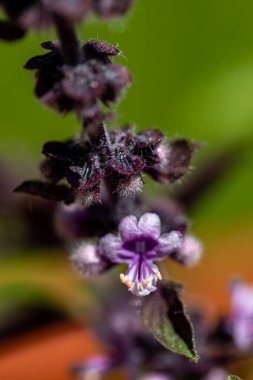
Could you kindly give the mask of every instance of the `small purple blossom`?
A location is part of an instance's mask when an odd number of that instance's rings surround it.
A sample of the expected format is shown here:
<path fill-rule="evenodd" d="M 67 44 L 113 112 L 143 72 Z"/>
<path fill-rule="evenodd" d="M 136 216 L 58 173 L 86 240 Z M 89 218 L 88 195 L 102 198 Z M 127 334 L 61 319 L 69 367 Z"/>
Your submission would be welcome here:
<path fill-rule="evenodd" d="M 174 380 L 171 377 L 164 374 L 158 373 L 154 373 L 146 375 L 145 375 L 139 378 L 139 380 Z"/>
<path fill-rule="evenodd" d="M 145 296 L 156 290 L 157 281 L 162 278 L 158 268 L 153 261 L 159 261 L 164 259 L 170 255 L 173 251 L 181 246 L 181 233 L 174 231 L 160 235 L 161 231 L 161 224 L 160 219 L 156 214 L 150 213 L 146 213 L 140 217 L 139 222 L 135 216 L 131 215 L 124 218 L 119 225 L 119 237 L 109 234 L 100 240 L 99 248 L 102 253 L 110 261 L 114 263 L 124 263 L 128 264 L 128 269 L 125 273 L 120 275 L 120 279 L 129 289 L 134 295 L 141 296 Z"/>
<path fill-rule="evenodd" d="M 181 247 L 172 254 L 173 258 L 180 263 L 189 266 L 193 266 L 197 264 L 200 260 L 202 255 L 202 246 L 200 242 L 193 236 L 188 234 L 183 237 Z"/>
<path fill-rule="evenodd" d="M 102 255 L 101 255 L 97 246 L 91 243 L 87 242 L 81 242 L 77 247 L 73 249 L 70 259 L 72 261 L 73 265 L 81 274 L 89 276 L 95 275 L 104 271 L 111 266 L 110 262 Z"/>
<path fill-rule="evenodd" d="M 236 281 L 232 284 L 231 297 L 231 306 L 232 308 L 230 317 L 228 321 L 228 326 L 231 333 L 238 348 L 244 350 L 248 349 L 253 343 L 253 286 L 246 285 L 243 281 Z"/>
<path fill-rule="evenodd" d="M 216 368 L 212 368 L 209 373 L 205 376 L 204 380 L 225 380 L 228 375 L 228 373 L 225 369 L 217 367 Z"/>
<path fill-rule="evenodd" d="M 73 371 L 78 377 L 80 374 L 80 379 L 87 379 L 87 380 L 91 379 L 97 380 L 95 379 L 100 379 L 110 371 L 111 371 L 114 365 L 113 361 L 112 360 L 109 356 L 103 355 L 99 355 L 101 356 L 96 356 L 86 359 L 84 363 L 79 365 L 73 366 Z"/>

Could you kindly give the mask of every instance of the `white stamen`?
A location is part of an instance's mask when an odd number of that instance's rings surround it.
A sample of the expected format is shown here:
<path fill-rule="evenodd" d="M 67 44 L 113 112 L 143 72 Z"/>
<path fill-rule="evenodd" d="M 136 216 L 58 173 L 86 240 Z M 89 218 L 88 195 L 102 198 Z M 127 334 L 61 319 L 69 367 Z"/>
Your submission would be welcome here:
<path fill-rule="evenodd" d="M 129 279 L 127 275 L 121 274 L 120 275 L 120 281 L 129 288 L 130 288 L 134 285 L 132 281 L 130 280 Z"/>
<path fill-rule="evenodd" d="M 146 287 L 147 287 L 147 285 L 151 282 L 149 280 L 145 279 L 143 279 L 142 282 L 143 286 Z"/>
<path fill-rule="evenodd" d="M 162 276 L 160 272 L 158 272 L 157 271 L 156 276 L 158 280 L 162 280 Z"/>

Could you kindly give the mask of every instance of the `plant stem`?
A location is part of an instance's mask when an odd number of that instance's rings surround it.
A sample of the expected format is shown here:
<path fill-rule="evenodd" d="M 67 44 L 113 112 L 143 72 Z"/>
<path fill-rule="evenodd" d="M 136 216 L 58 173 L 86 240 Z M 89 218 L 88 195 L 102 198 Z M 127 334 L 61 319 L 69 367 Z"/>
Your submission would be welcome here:
<path fill-rule="evenodd" d="M 81 51 L 78 39 L 73 24 L 66 20 L 61 16 L 55 13 L 53 16 L 55 26 L 61 45 L 62 53 L 64 58 L 64 62 L 68 65 L 75 66 L 80 62 L 81 58 Z"/>

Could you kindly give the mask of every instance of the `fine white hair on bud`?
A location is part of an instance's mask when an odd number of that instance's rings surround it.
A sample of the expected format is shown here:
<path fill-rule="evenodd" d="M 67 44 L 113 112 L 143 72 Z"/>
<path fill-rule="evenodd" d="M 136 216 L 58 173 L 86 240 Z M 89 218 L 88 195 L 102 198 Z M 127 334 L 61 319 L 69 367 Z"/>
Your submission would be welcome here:
<path fill-rule="evenodd" d="M 143 182 L 142 177 L 139 175 L 131 175 L 133 176 L 128 176 L 120 181 L 117 187 L 117 190 L 121 196 L 126 197 L 128 197 L 132 195 L 136 195 L 142 192 Z"/>

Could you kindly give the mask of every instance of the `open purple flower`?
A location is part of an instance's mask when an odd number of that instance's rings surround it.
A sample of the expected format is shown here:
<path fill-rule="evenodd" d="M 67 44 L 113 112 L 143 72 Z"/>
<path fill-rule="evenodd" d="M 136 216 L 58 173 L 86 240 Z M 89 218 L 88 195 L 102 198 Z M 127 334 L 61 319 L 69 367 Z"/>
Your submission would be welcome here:
<path fill-rule="evenodd" d="M 136 217 L 132 215 L 123 218 L 119 226 L 119 237 L 109 234 L 100 240 L 99 248 L 102 254 L 110 261 L 114 263 L 124 263 L 128 264 L 128 269 L 125 273 L 120 275 L 120 279 L 129 289 L 134 295 L 141 296 L 145 296 L 156 290 L 157 281 L 162 278 L 158 268 L 153 261 L 159 261 L 164 259 L 170 255 L 174 250 L 179 248 L 181 244 L 181 233 L 174 231 L 160 235 L 161 229 L 161 223 L 158 215 L 151 213 L 145 213 L 138 221 Z"/>

